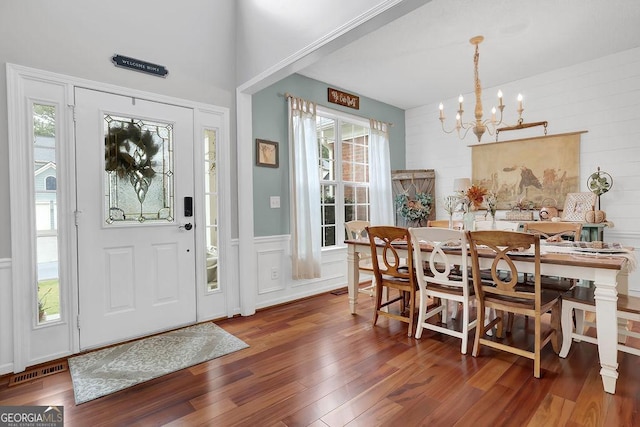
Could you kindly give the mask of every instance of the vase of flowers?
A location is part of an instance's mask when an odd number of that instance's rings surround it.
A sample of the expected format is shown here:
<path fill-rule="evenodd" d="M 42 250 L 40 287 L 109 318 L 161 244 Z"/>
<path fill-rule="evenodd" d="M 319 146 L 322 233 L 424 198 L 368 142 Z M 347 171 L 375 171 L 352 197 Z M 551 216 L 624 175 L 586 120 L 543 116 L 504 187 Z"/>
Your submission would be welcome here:
<path fill-rule="evenodd" d="M 496 218 L 497 204 L 498 202 L 496 193 L 490 192 L 486 194 L 485 200 L 487 207 L 487 209 L 490 214 L 492 218 L 492 223 L 491 227 L 492 229 L 496 229 Z"/>
<path fill-rule="evenodd" d="M 453 215 L 461 197 L 454 195 L 452 196 L 447 196 L 443 201 L 443 206 L 445 210 L 449 216 L 449 229 L 453 229 Z"/>
<path fill-rule="evenodd" d="M 406 221 L 408 226 L 422 226 L 424 222 L 429 215 L 431 210 L 432 199 L 431 195 L 424 193 L 416 193 L 414 199 L 410 199 L 408 193 L 403 193 L 396 196 L 395 203 L 397 210 L 401 217 Z"/>

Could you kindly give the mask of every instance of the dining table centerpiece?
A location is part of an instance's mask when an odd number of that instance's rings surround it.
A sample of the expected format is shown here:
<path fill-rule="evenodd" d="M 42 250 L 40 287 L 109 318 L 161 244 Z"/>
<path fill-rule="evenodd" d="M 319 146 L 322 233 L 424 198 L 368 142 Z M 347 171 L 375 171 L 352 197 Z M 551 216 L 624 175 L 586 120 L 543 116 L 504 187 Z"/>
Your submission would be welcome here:
<path fill-rule="evenodd" d="M 484 196 L 487 195 L 488 191 L 487 189 L 481 186 L 477 185 L 473 185 L 468 188 L 465 194 L 468 199 L 470 203 L 469 207 L 473 210 L 478 210 L 481 206 L 484 200 Z"/>
<path fill-rule="evenodd" d="M 417 192 L 412 200 L 407 193 L 398 194 L 395 198 L 395 204 L 398 214 L 406 221 L 408 226 L 412 226 L 417 227 L 426 225 L 426 220 L 431 211 L 432 200 L 432 196 L 429 194 Z"/>

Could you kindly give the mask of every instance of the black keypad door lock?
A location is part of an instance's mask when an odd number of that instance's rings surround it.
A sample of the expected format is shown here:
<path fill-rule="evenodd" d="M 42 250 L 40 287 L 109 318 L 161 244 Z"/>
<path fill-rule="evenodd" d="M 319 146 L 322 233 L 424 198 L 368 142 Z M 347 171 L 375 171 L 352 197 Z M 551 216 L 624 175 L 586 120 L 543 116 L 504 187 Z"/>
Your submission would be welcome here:
<path fill-rule="evenodd" d="M 184 216 L 187 217 L 192 217 L 193 215 L 193 198 L 189 196 L 185 197 L 184 198 Z"/>

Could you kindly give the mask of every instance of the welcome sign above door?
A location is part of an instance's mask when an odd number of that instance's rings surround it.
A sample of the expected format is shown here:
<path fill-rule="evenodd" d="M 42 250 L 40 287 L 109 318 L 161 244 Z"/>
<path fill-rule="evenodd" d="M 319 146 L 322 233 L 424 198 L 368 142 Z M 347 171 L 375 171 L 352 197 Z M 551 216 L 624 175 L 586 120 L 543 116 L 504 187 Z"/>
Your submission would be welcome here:
<path fill-rule="evenodd" d="M 155 64 L 137 59 L 124 56 L 116 54 L 111 58 L 115 66 L 130 69 L 136 71 L 142 72 L 162 77 L 166 77 L 168 70 L 164 66 Z"/>

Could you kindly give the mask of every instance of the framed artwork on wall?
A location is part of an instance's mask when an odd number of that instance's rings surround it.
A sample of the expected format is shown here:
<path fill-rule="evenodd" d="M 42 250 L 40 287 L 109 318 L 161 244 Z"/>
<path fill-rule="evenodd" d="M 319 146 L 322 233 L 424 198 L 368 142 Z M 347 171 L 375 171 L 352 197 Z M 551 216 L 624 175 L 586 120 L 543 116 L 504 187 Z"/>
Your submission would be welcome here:
<path fill-rule="evenodd" d="M 271 141 L 259 139 L 256 139 L 256 151 L 255 155 L 256 159 L 256 165 L 259 166 L 277 168 L 279 167 L 279 155 L 278 142 Z"/>
<path fill-rule="evenodd" d="M 493 143 L 477 144 L 472 146 L 472 183 L 483 187 L 497 195 L 499 209 L 511 209 L 525 201 L 531 203 L 535 207 L 540 207 L 545 199 L 550 198 L 556 200 L 559 206 L 563 205 L 567 194 L 579 191 L 580 173 L 579 165 L 580 155 L 580 136 L 582 132 L 562 134 Z"/>

